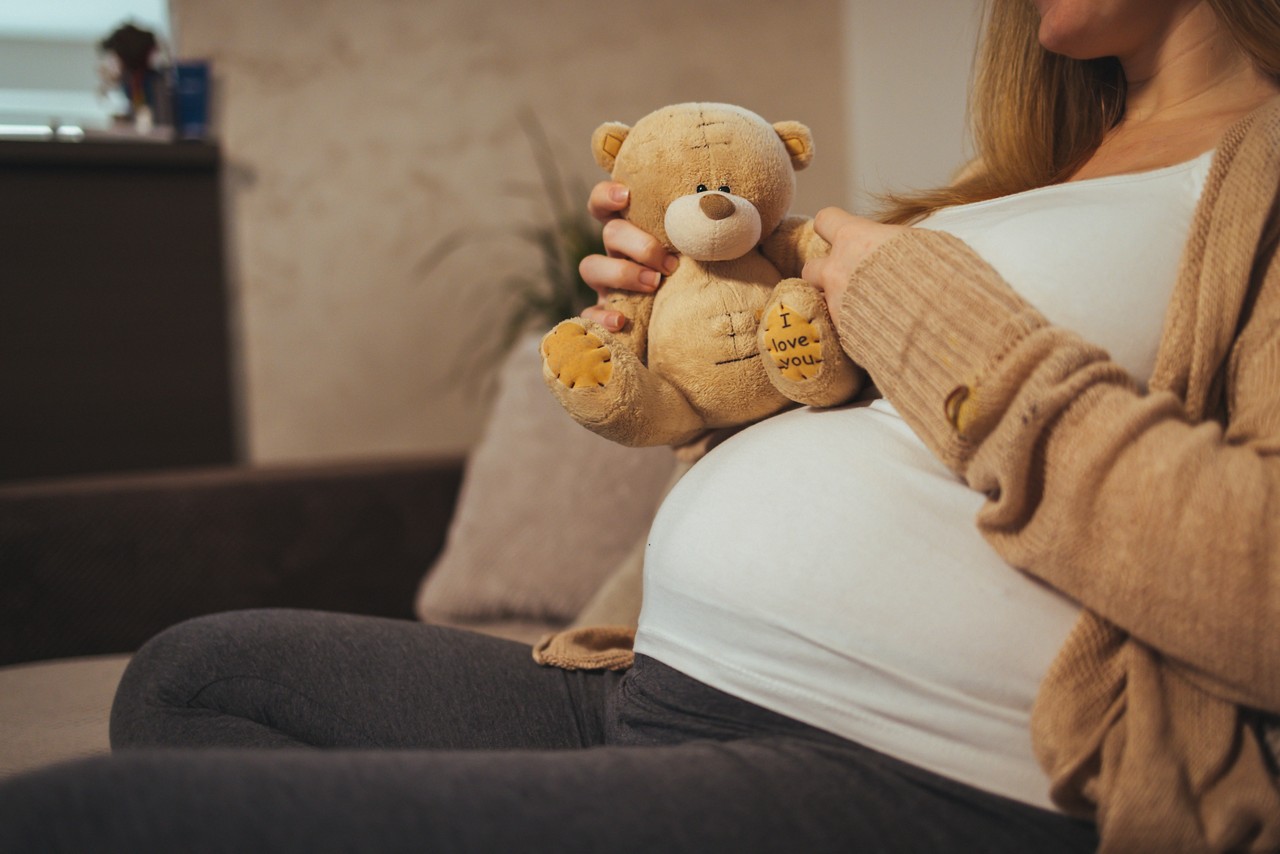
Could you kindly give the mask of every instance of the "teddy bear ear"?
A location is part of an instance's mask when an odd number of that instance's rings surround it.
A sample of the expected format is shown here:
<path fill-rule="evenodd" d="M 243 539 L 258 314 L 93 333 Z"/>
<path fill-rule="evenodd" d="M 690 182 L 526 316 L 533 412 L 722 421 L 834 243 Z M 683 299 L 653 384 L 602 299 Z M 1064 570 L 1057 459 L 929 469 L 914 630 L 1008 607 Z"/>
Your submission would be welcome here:
<path fill-rule="evenodd" d="M 814 147 L 811 133 L 808 127 L 796 121 L 784 121 L 774 123 L 773 127 L 781 139 L 791 159 L 794 168 L 797 172 L 807 167 L 812 160 Z"/>
<path fill-rule="evenodd" d="M 592 150 L 597 163 L 606 171 L 612 173 L 616 158 L 630 130 L 629 126 L 616 122 L 608 122 L 599 126 L 594 132 L 592 138 Z"/>

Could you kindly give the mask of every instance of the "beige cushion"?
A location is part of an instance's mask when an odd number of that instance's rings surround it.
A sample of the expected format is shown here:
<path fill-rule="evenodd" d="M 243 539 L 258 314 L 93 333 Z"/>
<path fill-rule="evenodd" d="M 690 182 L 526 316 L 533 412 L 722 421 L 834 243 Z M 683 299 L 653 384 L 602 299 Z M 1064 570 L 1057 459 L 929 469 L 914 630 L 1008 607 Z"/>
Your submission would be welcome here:
<path fill-rule="evenodd" d="M 16 665 L 0 668 L 0 778 L 59 761 L 107 753 L 109 712 L 116 688 L 129 659 L 129 655 L 113 655 Z"/>
<path fill-rule="evenodd" d="M 675 461 L 669 448 L 630 449 L 601 438 L 572 421 L 543 384 L 537 334 L 520 340 L 501 368 L 496 398 L 482 439 L 469 458 L 456 512 L 444 550 L 420 588 L 415 608 L 421 619 L 454 623 L 493 620 L 543 621 L 562 625 L 574 618 L 647 531 Z"/>

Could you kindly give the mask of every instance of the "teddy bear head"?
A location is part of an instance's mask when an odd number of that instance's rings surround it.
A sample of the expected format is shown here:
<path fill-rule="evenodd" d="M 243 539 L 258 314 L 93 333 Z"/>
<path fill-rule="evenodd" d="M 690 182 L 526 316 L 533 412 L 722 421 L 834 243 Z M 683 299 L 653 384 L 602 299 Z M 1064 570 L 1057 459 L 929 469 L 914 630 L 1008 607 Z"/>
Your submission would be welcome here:
<path fill-rule="evenodd" d="M 812 158 L 813 142 L 808 128 L 793 120 L 771 124 L 748 109 L 726 104 L 688 103 L 664 107 L 640 119 L 633 127 L 613 121 L 602 125 L 593 133 L 592 146 L 597 162 L 618 181 L 627 185 L 631 195 L 625 217 L 675 251 L 699 261 L 721 261 L 741 257 L 775 230 L 789 211 L 795 191 L 795 171 L 805 168 Z"/>

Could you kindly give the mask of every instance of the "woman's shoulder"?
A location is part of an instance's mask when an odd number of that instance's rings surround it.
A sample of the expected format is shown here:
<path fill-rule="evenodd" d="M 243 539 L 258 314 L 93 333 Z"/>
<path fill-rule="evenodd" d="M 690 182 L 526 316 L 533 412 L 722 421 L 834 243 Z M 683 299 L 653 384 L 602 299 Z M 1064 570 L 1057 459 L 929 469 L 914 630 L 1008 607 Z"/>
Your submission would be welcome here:
<path fill-rule="evenodd" d="M 1280 114 L 1280 93 L 1277 93 L 1264 102 L 1255 112 L 1258 113 L 1267 113 L 1274 116 Z"/>
<path fill-rule="evenodd" d="M 1243 138 L 1250 137 L 1270 137 L 1280 133 L 1280 94 L 1276 94 L 1264 102 L 1237 122 L 1229 129 L 1224 137 L 1224 144 L 1236 136 Z M 1275 152 L 1280 156 L 1280 151 Z"/>
<path fill-rule="evenodd" d="M 1253 178 L 1274 188 L 1280 177 L 1280 94 L 1270 98 L 1231 126 L 1225 133 L 1217 145 L 1209 181 L 1213 185 L 1224 179 L 1227 172 L 1241 171 L 1251 173 Z"/>

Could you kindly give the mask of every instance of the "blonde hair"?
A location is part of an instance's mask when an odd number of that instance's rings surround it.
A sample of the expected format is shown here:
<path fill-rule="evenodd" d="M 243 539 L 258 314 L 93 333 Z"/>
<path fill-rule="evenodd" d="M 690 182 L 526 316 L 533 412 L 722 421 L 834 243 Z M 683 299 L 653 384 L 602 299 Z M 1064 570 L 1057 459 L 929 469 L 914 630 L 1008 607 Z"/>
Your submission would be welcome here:
<path fill-rule="evenodd" d="M 1112 58 L 1077 60 L 1049 52 L 1038 43 L 1039 15 L 1030 0 L 988 0 L 984 36 L 978 47 L 969 108 L 969 121 L 976 157 L 950 185 L 929 191 L 883 195 L 879 220 L 894 223 L 911 223 L 941 207 L 980 201 L 1064 181 L 1087 160 L 1124 113 L 1126 83 L 1119 62 Z M 1280 80 L 1280 0 L 1206 0 L 1232 36 L 1259 70 Z"/>
<path fill-rule="evenodd" d="M 1238 45 L 1252 61 L 1259 71 L 1280 82 L 1280 0 L 1206 0 Z"/>

